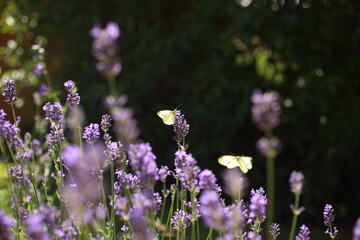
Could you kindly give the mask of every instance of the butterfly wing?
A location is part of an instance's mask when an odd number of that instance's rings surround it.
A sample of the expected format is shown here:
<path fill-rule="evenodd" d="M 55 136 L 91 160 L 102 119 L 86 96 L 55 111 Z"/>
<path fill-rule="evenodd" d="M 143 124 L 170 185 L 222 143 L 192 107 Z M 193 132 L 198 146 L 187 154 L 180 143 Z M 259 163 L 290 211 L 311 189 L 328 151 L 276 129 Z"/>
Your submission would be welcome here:
<path fill-rule="evenodd" d="M 164 124 L 169 125 L 173 125 L 175 121 L 175 111 L 167 110 L 162 110 L 157 113 L 158 116 L 163 120 Z"/>
<path fill-rule="evenodd" d="M 252 157 L 242 156 L 238 156 L 237 159 L 240 168 L 243 173 L 247 173 L 248 171 L 248 170 L 252 169 Z"/>
<path fill-rule="evenodd" d="M 239 164 L 236 158 L 236 156 L 230 155 L 224 155 L 218 158 L 219 165 L 220 164 L 224 166 L 225 166 L 230 169 L 239 166 Z"/>

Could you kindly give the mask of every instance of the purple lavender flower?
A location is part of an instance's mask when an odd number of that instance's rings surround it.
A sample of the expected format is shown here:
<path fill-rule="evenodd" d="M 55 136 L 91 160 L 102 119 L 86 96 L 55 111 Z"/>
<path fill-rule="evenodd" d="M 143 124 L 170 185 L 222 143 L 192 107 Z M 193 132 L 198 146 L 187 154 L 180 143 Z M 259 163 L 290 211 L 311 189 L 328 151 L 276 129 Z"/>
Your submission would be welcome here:
<path fill-rule="evenodd" d="M 41 215 L 43 219 L 42 221 L 45 223 L 48 228 L 49 229 L 53 229 L 55 226 L 59 216 L 60 216 L 60 212 L 55 208 L 53 207 L 49 207 L 43 204 L 41 204 L 39 208 Z"/>
<path fill-rule="evenodd" d="M 233 199 L 240 200 L 242 197 L 244 192 L 248 185 L 248 181 L 245 175 L 239 168 L 235 168 L 233 169 L 228 169 L 224 171 L 223 176 L 224 183 L 225 187 L 224 189 L 225 193 L 229 194 Z"/>
<path fill-rule="evenodd" d="M 19 166 L 14 166 L 10 168 L 9 173 L 9 175 L 14 183 L 17 184 L 21 183 L 22 182 L 24 177 L 24 173 L 23 170 L 22 165 L 17 165 Z"/>
<path fill-rule="evenodd" d="M 160 194 L 156 192 L 156 193 L 153 194 L 153 204 L 152 209 L 154 212 L 158 212 L 161 208 L 162 204 L 162 198 Z"/>
<path fill-rule="evenodd" d="M 128 207 L 129 202 L 127 198 L 125 197 L 117 197 L 115 200 L 114 209 L 115 207 L 115 214 L 119 216 L 121 220 L 125 220 L 125 221 L 129 219 L 129 205 Z"/>
<path fill-rule="evenodd" d="M 137 142 L 140 131 L 137 125 L 137 122 L 133 116 L 134 114 L 132 109 L 125 107 L 125 103 L 127 102 L 127 98 L 124 94 L 118 98 L 114 98 L 113 96 L 108 96 L 104 102 L 105 106 L 109 109 L 112 117 L 115 123 L 113 129 L 118 136 L 121 142 L 126 146 L 130 145 L 129 144 Z"/>
<path fill-rule="evenodd" d="M 295 240 L 310 240 L 310 232 L 309 228 L 304 225 L 303 224 L 300 228 L 300 230 L 298 234 L 295 238 Z"/>
<path fill-rule="evenodd" d="M 63 117 L 63 113 L 61 105 L 59 102 L 54 102 L 56 103 L 52 104 L 49 102 L 48 102 L 43 106 L 43 110 L 45 113 L 45 119 L 48 120 L 53 121 L 51 122 L 56 122 L 62 119 Z"/>
<path fill-rule="evenodd" d="M 42 224 L 43 218 L 40 214 L 36 214 L 29 216 L 26 220 L 27 225 L 25 230 L 30 240 L 46 240 L 50 239 L 49 235 L 46 233 L 46 229 L 44 225 Z"/>
<path fill-rule="evenodd" d="M 268 131 L 278 126 L 280 122 L 281 109 L 278 100 L 278 93 L 274 91 L 268 91 L 264 93 L 257 89 L 255 89 L 251 97 L 251 100 L 253 104 L 252 109 L 252 118 L 256 125 L 259 129 L 264 131 Z"/>
<path fill-rule="evenodd" d="M 61 120 L 60 122 L 52 122 L 50 126 L 50 133 L 46 134 L 45 138 L 46 140 L 47 145 L 49 146 L 49 150 L 51 151 L 56 148 L 58 144 L 65 140 L 64 131 L 64 126 Z"/>
<path fill-rule="evenodd" d="M 334 210 L 332 206 L 333 205 L 327 204 L 326 203 L 326 207 L 325 205 L 323 216 L 324 214 L 324 222 L 325 226 L 330 227 L 331 227 L 335 219 L 335 215 Z"/>
<path fill-rule="evenodd" d="M 62 227 L 61 230 L 59 229 L 56 230 L 55 233 L 60 239 L 69 240 L 77 239 L 75 237 L 77 236 L 77 232 L 75 228 L 72 224 L 71 221 L 67 220 L 62 223 Z"/>
<path fill-rule="evenodd" d="M 77 89 L 74 82 L 71 80 L 69 80 L 64 83 L 65 90 L 68 92 L 67 97 L 67 101 L 70 108 L 73 108 L 80 104 L 80 97 L 78 93 L 77 92 L 76 93 Z"/>
<path fill-rule="evenodd" d="M 106 114 L 102 116 L 101 124 L 101 128 L 105 133 L 108 132 L 111 125 L 111 121 L 112 119 L 110 115 L 108 114 Z"/>
<path fill-rule="evenodd" d="M 169 166 L 161 166 L 159 170 L 158 168 L 158 176 L 159 180 L 165 183 L 166 179 L 171 173 L 171 172 L 168 167 Z"/>
<path fill-rule="evenodd" d="M 262 154 L 267 158 L 275 158 L 280 150 L 281 144 L 280 140 L 276 137 L 271 137 L 270 139 L 263 137 L 256 142 L 256 146 L 257 148 L 260 152 Z"/>
<path fill-rule="evenodd" d="M 133 205 L 130 210 L 130 221 L 133 228 L 136 239 L 154 239 L 154 235 L 153 234 L 149 228 L 147 223 L 146 220 L 146 216 L 147 212 L 151 209 L 152 205 L 153 205 L 151 200 L 146 196 L 142 193 L 138 192 L 133 194 L 132 199 Z"/>
<path fill-rule="evenodd" d="M 260 188 L 256 190 L 251 190 L 251 196 L 249 210 L 250 208 L 249 219 L 249 223 L 257 223 L 255 222 L 261 223 L 265 220 L 266 216 L 266 212 L 267 200 L 264 190 Z"/>
<path fill-rule="evenodd" d="M 202 193 L 199 200 L 200 204 L 199 210 L 201 217 L 203 220 L 205 225 L 210 228 L 214 228 L 216 230 L 221 232 L 228 228 L 227 224 L 228 222 L 228 215 L 226 210 L 219 196 L 219 195 L 214 192 L 210 191 L 207 190 Z"/>
<path fill-rule="evenodd" d="M 12 218 L 6 215 L 4 211 L 1 208 L 0 210 L 0 239 L 7 240 L 13 240 L 14 238 L 14 236 L 11 230 L 11 229 L 14 225 L 14 222 Z"/>
<path fill-rule="evenodd" d="M 103 170 L 106 167 L 103 153 L 104 151 L 104 146 L 100 144 L 84 144 L 83 149 L 75 145 L 65 146 L 62 153 L 64 165 L 71 175 L 71 178 L 66 179 L 64 188 L 61 194 L 62 200 L 66 206 L 72 218 L 80 223 L 86 223 L 93 220 L 93 210 L 86 206 L 87 203 L 97 203 L 101 195 L 102 183 L 101 185 Z"/>
<path fill-rule="evenodd" d="M 276 223 L 272 223 L 270 227 L 270 233 L 272 237 L 273 240 L 276 240 L 278 237 L 280 233 L 280 225 Z"/>
<path fill-rule="evenodd" d="M 181 143 L 185 137 L 186 137 L 189 132 L 190 125 L 188 124 L 180 110 L 176 110 L 174 126 L 174 130 L 173 130 L 175 134 L 174 139 L 177 143 Z"/>
<path fill-rule="evenodd" d="M 176 210 L 173 217 L 171 220 L 171 224 L 173 224 L 173 229 L 178 230 L 183 230 L 187 228 L 191 225 L 190 218 L 191 220 L 191 215 L 182 210 Z"/>
<path fill-rule="evenodd" d="M 327 234 L 333 239 L 335 238 L 338 232 L 337 228 L 332 226 L 335 219 L 335 215 L 334 210 L 332 206 L 333 205 L 327 204 L 326 205 L 324 209 L 323 216 L 324 214 L 324 225 L 328 227 L 326 231 L 324 232 Z"/>
<path fill-rule="evenodd" d="M 10 121 L 6 120 L 5 119 L 6 114 L 3 109 L 0 109 L 0 136 L 5 137 L 6 137 L 10 144 L 10 147 L 13 149 L 19 149 L 23 148 L 23 141 L 19 136 L 20 130 L 16 124 L 17 123 L 13 124 Z"/>
<path fill-rule="evenodd" d="M 37 64 L 36 64 L 33 70 L 34 74 L 38 77 L 40 77 L 42 75 L 44 68 L 43 64 L 39 63 Z"/>
<path fill-rule="evenodd" d="M 353 240 L 360 240 L 360 218 L 358 218 L 356 223 L 353 229 Z"/>
<path fill-rule="evenodd" d="M 99 128 L 99 124 L 95 123 L 91 123 L 89 126 L 85 127 L 85 129 L 83 135 L 83 139 L 84 139 L 90 144 L 94 144 L 96 142 L 100 135 Z"/>
<path fill-rule="evenodd" d="M 289 182 L 291 187 L 291 191 L 295 194 L 301 194 L 304 186 L 304 176 L 302 172 L 298 171 L 293 171 L 290 176 Z"/>
<path fill-rule="evenodd" d="M 128 152 L 128 156 L 130 163 L 131 168 L 135 171 L 139 178 L 142 184 L 147 187 L 153 187 L 155 183 L 157 176 L 156 156 L 153 154 L 152 149 L 149 143 L 141 143 L 139 144 L 130 144 Z"/>
<path fill-rule="evenodd" d="M 93 28 L 91 29 L 90 34 L 94 39 L 93 46 L 93 54 L 98 61 L 99 61 L 96 66 L 98 71 L 102 74 L 107 77 L 116 77 L 120 72 L 122 68 L 118 55 L 117 39 L 120 35 L 120 30 L 117 24 L 113 22 L 109 22 L 104 30 L 100 28 L 99 24 L 95 24 Z"/>
<path fill-rule="evenodd" d="M 199 177 L 199 185 L 201 189 L 210 190 L 214 190 L 216 187 L 217 186 L 216 183 L 217 180 L 214 174 L 211 170 L 205 169 L 204 170 L 200 172 Z"/>
<path fill-rule="evenodd" d="M 106 146 L 107 148 L 105 152 L 109 160 L 115 162 L 116 166 L 121 169 L 125 167 L 128 163 L 127 159 L 126 161 L 126 156 L 124 146 L 120 143 L 122 142 L 113 142 L 109 141 Z"/>
<path fill-rule="evenodd" d="M 262 239 L 261 235 L 256 235 L 255 232 L 251 231 L 249 232 L 248 232 L 245 238 L 245 240 L 262 240 Z"/>
<path fill-rule="evenodd" d="M 4 101 L 10 104 L 14 103 L 17 99 L 16 95 L 16 91 L 14 83 L 14 80 L 10 79 L 11 78 L 6 78 L 4 81 L 3 86 L 4 88 L 2 96 L 6 99 Z"/>
<path fill-rule="evenodd" d="M 131 191 L 138 191 L 140 188 L 140 180 L 137 176 L 130 173 L 127 174 L 125 171 L 121 170 L 116 170 L 115 174 L 117 175 L 117 180 L 114 184 L 114 189 L 116 194 L 121 195 L 119 194 L 123 194 L 124 190 L 127 189 Z"/>
<path fill-rule="evenodd" d="M 182 183 L 183 186 L 191 192 L 197 192 L 199 191 L 199 187 L 198 182 L 199 181 L 198 176 L 201 170 L 200 169 L 197 165 L 197 161 L 195 160 L 191 154 L 187 154 L 186 152 L 182 150 L 178 150 L 175 154 L 175 169 L 176 177 L 179 178 Z"/>
<path fill-rule="evenodd" d="M 48 86 L 44 84 L 41 84 L 39 87 L 39 94 L 41 98 L 48 94 L 51 90 L 52 89 Z"/>

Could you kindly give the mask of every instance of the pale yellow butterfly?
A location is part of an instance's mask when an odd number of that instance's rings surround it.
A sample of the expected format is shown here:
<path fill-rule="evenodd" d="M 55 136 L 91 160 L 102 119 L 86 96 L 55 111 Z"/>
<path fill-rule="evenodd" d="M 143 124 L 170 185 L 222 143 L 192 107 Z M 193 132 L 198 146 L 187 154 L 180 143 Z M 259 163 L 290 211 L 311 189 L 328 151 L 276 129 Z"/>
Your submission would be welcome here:
<path fill-rule="evenodd" d="M 247 173 L 248 171 L 248 170 L 252 169 L 252 157 L 244 156 L 225 155 L 224 155 L 218 158 L 219 165 L 220 164 L 230 169 L 237 167 L 239 167 L 243 173 Z"/>
<path fill-rule="evenodd" d="M 173 125 L 175 121 L 176 109 L 174 110 L 162 110 L 158 112 L 157 111 L 157 115 L 161 118 L 164 123 L 164 124 L 169 125 Z"/>

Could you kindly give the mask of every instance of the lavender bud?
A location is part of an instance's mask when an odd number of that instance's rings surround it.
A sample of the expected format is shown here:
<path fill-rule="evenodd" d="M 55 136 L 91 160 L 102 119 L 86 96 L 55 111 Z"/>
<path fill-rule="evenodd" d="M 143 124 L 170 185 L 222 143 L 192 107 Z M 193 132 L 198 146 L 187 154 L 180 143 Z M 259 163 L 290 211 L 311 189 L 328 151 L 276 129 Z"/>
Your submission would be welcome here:
<path fill-rule="evenodd" d="M 111 125 L 111 121 L 112 119 L 110 115 L 108 114 L 106 114 L 102 116 L 101 124 L 101 128 L 105 133 L 108 132 Z"/>
<path fill-rule="evenodd" d="M 295 238 L 295 240 L 310 240 L 310 232 L 309 228 L 304 225 L 303 224 L 300 228 L 300 230 L 298 234 Z"/>
<path fill-rule="evenodd" d="M 272 237 L 273 240 L 276 240 L 278 237 L 280 233 L 280 225 L 276 223 L 272 223 L 270 227 L 270 233 Z"/>
<path fill-rule="evenodd" d="M 291 191 L 295 194 L 301 194 L 304 186 L 304 176 L 302 172 L 298 171 L 293 171 L 290 176 L 289 182 L 291 187 Z"/>
<path fill-rule="evenodd" d="M 83 135 L 83 139 L 84 139 L 90 144 L 94 144 L 96 142 L 100 135 L 99 128 L 99 124 L 95 123 L 91 123 L 89 126 L 85 127 L 85 129 Z"/>
<path fill-rule="evenodd" d="M 17 99 L 16 95 L 16 91 L 14 83 L 14 80 L 10 79 L 11 78 L 7 78 L 4 80 L 3 87 L 4 87 L 2 96 L 6 99 L 4 101 L 10 104 L 15 102 Z"/>

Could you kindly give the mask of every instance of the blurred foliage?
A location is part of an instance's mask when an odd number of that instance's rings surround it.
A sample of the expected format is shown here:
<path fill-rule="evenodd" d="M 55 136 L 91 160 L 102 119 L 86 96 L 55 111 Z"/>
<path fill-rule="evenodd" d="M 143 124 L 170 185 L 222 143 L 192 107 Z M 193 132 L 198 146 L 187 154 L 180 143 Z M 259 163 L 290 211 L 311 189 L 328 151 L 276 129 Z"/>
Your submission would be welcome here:
<path fill-rule="evenodd" d="M 274 133 L 284 142 L 282 152 L 277 160 L 277 196 L 276 211 L 280 220 L 291 214 L 287 207 L 293 200 L 288 187 L 288 178 L 292 170 L 303 170 L 307 180 L 307 186 L 302 203 L 308 208 L 299 221 L 306 219 L 321 225 L 323 208 L 327 202 L 333 204 L 336 210 L 339 227 L 353 224 L 360 211 L 359 203 L 360 137 L 360 59 L 360 2 L 356 0 L 268 0 L 206 1 L 156 0 L 152 1 L 98 0 L 79 1 L 65 0 L 40 1 L 35 4 L 25 0 L 14 0 L 7 3 L 1 3 L 2 21 L 8 19 L 7 6 L 15 3 L 17 8 L 13 18 L 17 24 L 21 15 L 37 20 L 37 27 L 31 30 L 35 36 L 44 36 L 47 40 L 45 61 L 54 84 L 60 90 L 63 82 L 69 79 L 76 80 L 89 121 L 99 121 L 105 110 L 101 103 L 108 92 L 105 80 L 95 70 L 95 60 L 91 54 L 92 40 L 88 33 L 94 23 L 99 22 L 103 25 L 109 21 L 115 21 L 121 27 L 122 35 L 119 40 L 123 69 L 117 80 L 118 89 L 129 97 L 128 105 L 134 109 L 142 131 L 142 139 L 151 143 L 160 164 L 171 164 L 176 145 L 172 138 L 171 128 L 163 125 L 156 115 L 157 110 L 179 107 L 192 127 L 187 141 L 191 144 L 189 150 L 194 154 L 202 168 L 212 169 L 220 176 L 220 170 L 216 158 L 222 154 L 230 153 L 254 156 L 254 169 L 248 175 L 254 187 L 265 186 L 265 161 L 256 151 L 254 143 L 262 134 L 251 121 L 249 97 L 255 88 L 277 90 L 282 97 L 283 121 Z M 17 34 L 21 34 L 24 30 L 19 26 Z"/>

